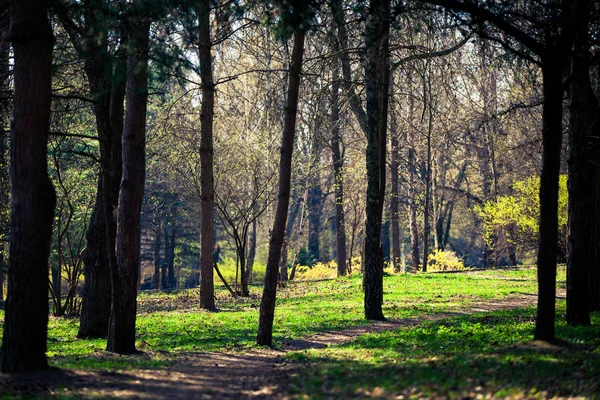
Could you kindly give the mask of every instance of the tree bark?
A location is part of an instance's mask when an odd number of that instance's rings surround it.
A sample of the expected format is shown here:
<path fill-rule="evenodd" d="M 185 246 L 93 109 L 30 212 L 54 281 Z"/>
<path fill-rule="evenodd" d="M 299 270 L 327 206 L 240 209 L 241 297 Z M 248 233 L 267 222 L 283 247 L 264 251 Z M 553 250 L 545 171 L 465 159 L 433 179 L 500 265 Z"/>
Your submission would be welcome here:
<path fill-rule="evenodd" d="M 212 66 L 210 26 L 210 12 L 211 0 L 200 0 L 197 11 L 199 23 L 198 37 L 199 41 L 199 56 L 202 87 L 201 134 L 200 156 L 201 160 L 201 210 L 202 216 L 201 225 L 200 306 L 208 310 L 216 310 L 214 295 L 213 250 L 214 201 L 213 160 L 214 153 L 213 146 L 213 122 L 215 87 L 213 79 Z"/>
<path fill-rule="evenodd" d="M 128 56 L 128 72 L 125 121 L 122 144 L 123 172 L 119 194 L 116 245 L 116 268 L 111 269 L 112 300 L 107 347 L 107 351 L 124 354 L 135 352 L 136 301 L 139 272 L 140 237 L 140 216 L 145 180 L 145 139 L 148 84 L 149 20 L 144 17 L 134 17 L 132 20 L 129 41 L 131 52 Z"/>
<path fill-rule="evenodd" d="M 419 238 L 417 222 L 416 186 L 417 182 L 416 177 L 416 166 L 413 129 L 412 125 L 414 114 L 414 99 L 411 95 L 409 99 L 409 106 L 408 117 L 409 121 L 407 133 L 407 140 L 408 150 L 407 154 L 408 174 L 408 190 L 409 226 L 411 241 L 411 255 L 413 268 L 418 269 L 420 264 L 419 243 Z"/>
<path fill-rule="evenodd" d="M 311 257 L 312 263 L 321 261 L 320 236 L 321 230 L 322 199 L 323 195 L 320 183 L 320 171 L 319 167 L 320 149 L 318 149 L 319 145 L 314 142 L 312 151 L 313 163 L 313 168 L 311 168 L 312 175 L 310 179 L 310 185 L 308 191 L 308 247 L 308 251 Z"/>
<path fill-rule="evenodd" d="M 385 187 L 385 177 L 386 167 L 385 158 L 387 123 L 389 76 L 388 48 L 389 40 L 389 0 L 371 0 L 369 4 L 370 13 L 367 17 L 365 35 L 366 46 L 365 81 L 367 101 L 367 149 L 366 154 L 367 176 L 366 217 L 364 257 L 364 274 L 363 281 L 365 318 L 371 320 L 385 320 L 382 310 L 383 294 L 383 263 L 380 239 Z"/>
<path fill-rule="evenodd" d="M 162 237 L 162 230 L 160 226 L 159 226 L 155 235 L 154 252 L 154 267 L 153 282 L 153 286 L 155 290 L 159 290 L 161 282 L 161 261 L 162 261 L 160 256 L 162 244 L 161 235 Z M 165 242 L 167 239 L 165 237 Z"/>
<path fill-rule="evenodd" d="M 41 0 L 11 0 L 10 5 L 10 39 L 13 45 L 14 59 L 14 102 L 11 129 L 11 181 L 12 189 L 11 208 L 12 212 L 8 278 L 8 293 L 2 342 L 2 371 L 11 373 L 48 368 L 46 356 L 48 313 L 48 260 L 50 249 L 56 195 L 47 171 L 47 140 L 49 131 L 52 55 L 54 38 L 47 14 L 49 2 Z"/>
<path fill-rule="evenodd" d="M 170 289 L 174 289 L 177 287 L 177 283 L 175 273 L 174 258 L 175 260 L 175 248 L 176 240 L 175 231 L 174 227 L 171 227 L 170 232 L 168 239 L 168 249 L 167 266 L 168 286 Z M 165 235 L 165 241 L 167 241 L 167 237 Z"/>
<path fill-rule="evenodd" d="M 347 274 L 347 264 L 345 222 L 344 201 L 344 182 L 343 159 L 340 144 L 341 140 L 340 129 L 340 116 L 339 93 L 340 89 L 339 70 L 339 62 L 336 58 L 334 61 L 333 78 L 331 92 L 331 129 L 332 137 L 331 141 L 333 168 L 334 175 L 335 205 L 336 214 L 335 217 L 335 229 L 337 250 L 336 252 L 338 276 L 343 276 Z"/>
<path fill-rule="evenodd" d="M 290 198 L 291 180 L 291 167 L 299 93 L 305 38 L 305 30 L 299 29 L 294 32 L 294 44 L 292 56 L 292 62 L 289 75 L 289 80 L 280 159 L 278 199 L 273 229 L 271 234 L 262 300 L 261 299 L 257 344 L 261 345 L 272 346 L 272 335 L 278 275 L 278 268 L 286 225 L 287 216 Z"/>
<path fill-rule="evenodd" d="M 589 64 L 590 60 L 588 31 L 589 23 L 589 4 L 587 0 L 578 0 L 577 5 L 577 21 L 578 31 L 576 36 L 574 49 L 571 59 L 571 70 L 569 90 L 569 154 L 568 193 L 569 197 L 568 208 L 569 214 L 568 223 L 569 227 L 567 269 L 567 322 L 572 325 L 589 325 L 593 288 L 600 285 L 600 281 L 594 276 L 599 267 L 599 245 L 600 189 L 599 144 L 600 124 L 597 119 L 600 114 L 600 106 L 591 84 L 589 73 Z"/>
<path fill-rule="evenodd" d="M 562 139 L 563 93 L 562 77 L 563 71 L 560 60 L 556 61 L 556 53 L 549 51 L 542 68 L 544 101 L 542 116 L 542 125 L 543 153 L 540 192 L 540 214 L 539 241 L 537 258 L 538 274 L 538 301 L 535 332 L 534 336 L 536 340 L 552 341 L 555 337 L 555 306 L 556 280 L 558 221 L 558 188 Z"/>
<path fill-rule="evenodd" d="M 126 62 L 121 53 L 123 46 L 118 50 L 116 62 L 112 63 L 106 55 L 107 47 L 106 36 L 99 46 L 96 38 L 85 37 L 84 67 L 94 104 L 94 111 L 100 144 L 100 175 L 98 179 L 96 199 L 86 238 L 87 244 L 84 256 L 84 285 L 78 338 L 103 338 L 107 336 L 110 315 L 111 299 L 111 280 L 110 275 L 111 265 L 116 262 L 115 247 L 116 225 L 113 212 L 117 207 L 119 190 L 122 173 L 122 156 L 121 143 L 124 113 L 124 101 L 126 86 Z M 98 22 L 94 20 L 93 12 L 86 16 L 86 23 L 89 37 Z M 73 37 L 75 44 L 78 39 Z"/>
<path fill-rule="evenodd" d="M 427 136 L 426 140 L 427 144 L 426 153 L 425 195 L 425 203 L 423 217 L 424 236 L 423 237 L 423 258 L 422 271 L 427 273 L 430 238 L 430 223 L 431 201 L 432 195 L 431 191 L 432 183 L 432 143 L 431 143 L 433 131 L 433 96 L 431 84 L 430 80 L 423 85 L 428 87 L 428 94 L 426 94 L 428 111 L 429 111 Z"/>
<path fill-rule="evenodd" d="M 10 127 L 10 98 L 8 94 L 12 92 L 9 76 L 10 68 L 10 44 L 7 40 L 0 41 L 0 90 L 5 93 L 0 102 L 0 216 L 0 300 L 4 300 L 4 279 L 7 268 L 7 254 L 5 250 L 5 244 L 8 240 L 10 221 L 10 175 L 8 159 L 8 146 Z M 8 35 L 10 23 L 10 18 L 8 10 L 8 2 L 4 1 L 0 10 L 0 34 L 4 36 Z"/>
<path fill-rule="evenodd" d="M 399 198 L 400 191 L 399 176 L 399 162 L 400 158 L 399 151 L 399 143 L 396 119 L 393 111 L 390 119 L 391 141 L 391 150 L 390 179 L 391 183 L 390 204 L 391 243 L 391 262 L 395 272 L 400 272 L 401 268 L 400 233 L 400 224 L 399 219 L 400 215 Z M 394 102 L 393 93 L 394 84 L 393 81 L 393 76 L 390 76 L 390 100 Z"/>

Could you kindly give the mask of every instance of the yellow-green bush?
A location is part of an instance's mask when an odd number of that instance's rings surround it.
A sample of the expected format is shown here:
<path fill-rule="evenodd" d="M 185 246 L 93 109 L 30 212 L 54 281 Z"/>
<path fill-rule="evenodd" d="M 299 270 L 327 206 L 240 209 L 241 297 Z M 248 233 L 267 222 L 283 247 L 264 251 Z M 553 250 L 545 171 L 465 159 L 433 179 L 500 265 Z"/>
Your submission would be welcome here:
<path fill-rule="evenodd" d="M 311 267 L 299 265 L 296 268 L 296 274 L 295 279 L 300 280 L 308 280 L 331 279 L 337 277 L 337 263 L 334 261 L 327 263 L 317 262 Z"/>
<path fill-rule="evenodd" d="M 428 271 L 452 271 L 463 270 L 465 267 L 462 259 L 456 255 L 456 253 L 452 251 L 434 250 L 428 257 Z"/>

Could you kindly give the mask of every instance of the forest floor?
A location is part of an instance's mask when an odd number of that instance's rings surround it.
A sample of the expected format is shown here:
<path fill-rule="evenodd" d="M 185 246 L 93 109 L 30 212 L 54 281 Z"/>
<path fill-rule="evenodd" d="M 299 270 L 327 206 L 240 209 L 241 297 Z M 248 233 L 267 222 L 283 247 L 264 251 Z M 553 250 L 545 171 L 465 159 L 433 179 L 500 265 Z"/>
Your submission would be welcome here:
<path fill-rule="evenodd" d="M 172 351 L 160 350 L 142 340 L 138 345 L 142 351 L 134 356 L 114 356 L 98 350 L 93 355 L 77 356 L 72 361 L 54 363 L 62 367 L 41 373 L 32 373 L 11 376 L 0 374 L 0 398 L 107 398 L 176 399 L 365 398 L 547 398 L 593 397 L 599 388 L 596 381 L 600 367 L 598 349 L 583 345 L 549 345 L 513 337 L 515 331 L 531 329 L 531 319 L 537 296 L 532 293 L 514 293 L 498 298 L 481 298 L 450 309 L 352 326 L 343 329 L 325 330 L 305 335 L 291 335 L 278 341 L 275 350 L 250 346 L 231 347 L 226 351 Z M 542 377 L 536 381 L 534 370 L 529 372 L 530 384 L 521 384 L 515 376 L 508 376 L 498 382 L 496 375 L 506 374 L 507 369 L 522 375 L 521 368 L 538 368 L 540 361 L 550 363 L 551 373 L 556 373 L 563 379 L 568 374 L 575 374 L 575 385 L 554 387 Z M 452 359 L 443 360 L 446 350 L 437 350 L 454 343 L 456 347 L 451 354 L 464 354 L 468 361 Z M 99 365 L 107 358 L 109 367 L 89 368 L 80 361 L 87 356 Z M 490 353 L 503 359 L 509 357 L 510 365 L 489 364 Z M 498 327 L 509 321 L 500 332 L 483 326 L 481 322 Z M 559 287 L 557 294 L 559 305 L 564 297 L 564 289 Z M 594 361 L 587 369 L 579 366 L 585 359 Z M 574 373 L 560 364 L 573 363 Z M 535 358 L 528 357 L 520 366 L 521 358 L 535 353 Z M 598 337 L 598 328 L 586 334 Z M 430 345 L 434 353 L 427 354 L 426 345 Z M 416 345 L 407 335 L 416 335 Z M 450 377 L 439 376 L 440 369 Z M 402 352 L 408 359 L 397 359 Z M 459 367 L 463 364 L 467 367 L 466 372 Z M 131 363 L 132 368 L 120 367 Z M 509 332 L 512 337 L 502 339 Z M 186 330 L 191 339 L 196 338 Z"/>

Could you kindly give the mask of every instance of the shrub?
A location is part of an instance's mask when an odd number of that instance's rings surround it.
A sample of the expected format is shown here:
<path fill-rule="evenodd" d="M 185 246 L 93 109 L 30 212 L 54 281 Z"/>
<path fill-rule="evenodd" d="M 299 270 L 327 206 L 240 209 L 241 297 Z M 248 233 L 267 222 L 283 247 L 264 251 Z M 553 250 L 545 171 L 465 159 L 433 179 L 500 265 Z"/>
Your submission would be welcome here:
<path fill-rule="evenodd" d="M 454 271 L 463 270 L 465 267 L 462 259 L 456 255 L 456 253 L 452 251 L 434 250 L 428 257 L 428 271 Z"/>
<path fill-rule="evenodd" d="M 296 269 L 296 280 L 308 280 L 331 279 L 337 277 L 337 265 L 336 261 L 330 261 L 332 262 L 326 263 L 317 262 L 311 267 L 303 265 L 298 265 Z"/>

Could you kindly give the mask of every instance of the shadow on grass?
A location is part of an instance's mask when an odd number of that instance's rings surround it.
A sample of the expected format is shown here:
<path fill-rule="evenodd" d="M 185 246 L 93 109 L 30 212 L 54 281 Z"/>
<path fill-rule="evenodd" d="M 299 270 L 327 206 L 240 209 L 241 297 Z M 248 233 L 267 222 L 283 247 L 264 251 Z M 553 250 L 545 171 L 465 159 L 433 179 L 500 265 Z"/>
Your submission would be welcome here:
<path fill-rule="evenodd" d="M 402 328 L 395 331 L 363 336 L 354 343 L 338 348 L 299 353 L 289 356 L 302 363 L 298 377 L 292 383 L 293 392 L 311 397 L 349 397 L 358 396 L 391 397 L 403 395 L 407 397 L 448 397 L 452 398 L 486 396 L 498 397 L 513 396 L 537 397 L 570 396 L 594 397 L 599 394 L 598 377 L 600 373 L 600 353 L 597 349 L 600 342 L 599 316 L 595 317 L 596 326 L 574 328 L 557 321 L 558 335 L 573 344 L 561 345 L 533 342 L 531 335 L 533 328 L 533 309 L 529 309 L 482 315 L 457 317 L 446 320 L 425 323 L 415 327 Z"/>

